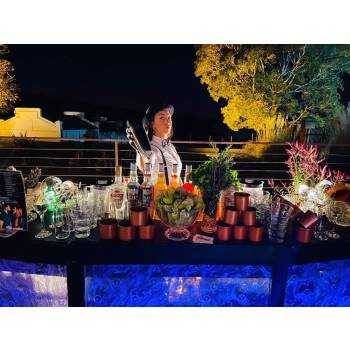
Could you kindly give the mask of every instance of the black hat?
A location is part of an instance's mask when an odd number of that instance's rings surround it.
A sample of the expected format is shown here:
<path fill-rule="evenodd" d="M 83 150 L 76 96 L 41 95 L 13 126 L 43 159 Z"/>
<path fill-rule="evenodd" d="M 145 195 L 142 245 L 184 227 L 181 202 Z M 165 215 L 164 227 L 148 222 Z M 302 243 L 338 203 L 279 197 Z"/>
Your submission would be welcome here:
<path fill-rule="evenodd" d="M 170 104 L 164 103 L 160 103 L 162 104 L 157 104 L 149 106 L 146 111 L 145 116 L 147 116 L 148 119 L 153 119 L 154 115 L 158 112 L 165 109 L 169 110 L 170 114 L 173 115 L 174 111 L 174 106 Z"/>
<path fill-rule="evenodd" d="M 148 107 L 143 118 L 143 126 L 145 130 L 149 135 L 150 137 L 150 124 L 153 120 L 154 117 L 156 113 L 163 110 L 168 110 L 170 113 L 172 117 L 174 113 L 174 106 L 170 104 L 164 103 L 158 103 L 160 104 L 155 104 Z"/>

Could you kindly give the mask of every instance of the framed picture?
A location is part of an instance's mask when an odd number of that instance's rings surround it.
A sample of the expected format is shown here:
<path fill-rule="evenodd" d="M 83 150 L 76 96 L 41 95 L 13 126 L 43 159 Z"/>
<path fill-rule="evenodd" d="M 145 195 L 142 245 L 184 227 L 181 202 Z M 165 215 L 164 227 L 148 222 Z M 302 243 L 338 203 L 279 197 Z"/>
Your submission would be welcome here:
<path fill-rule="evenodd" d="M 25 198 L 25 190 L 24 183 L 21 171 L 0 170 L 0 237 L 9 237 L 19 231 L 27 231 L 28 227 L 26 203 Z"/>

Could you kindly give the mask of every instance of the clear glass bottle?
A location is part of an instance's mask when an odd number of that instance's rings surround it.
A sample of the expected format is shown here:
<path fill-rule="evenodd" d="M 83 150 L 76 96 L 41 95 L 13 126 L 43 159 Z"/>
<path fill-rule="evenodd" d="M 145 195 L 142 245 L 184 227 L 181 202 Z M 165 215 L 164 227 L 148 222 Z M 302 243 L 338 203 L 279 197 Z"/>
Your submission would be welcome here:
<path fill-rule="evenodd" d="M 131 207 L 135 207 L 139 205 L 139 188 L 140 186 L 138 182 L 137 172 L 137 168 L 136 163 L 131 163 L 130 166 L 130 175 L 129 177 L 130 179 L 127 186 L 127 195 L 128 205 L 128 209 L 129 211 Z"/>
<path fill-rule="evenodd" d="M 107 204 L 108 204 L 108 208 L 106 208 L 106 212 L 109 217 L 119 220 L 123 220 L 125 211 L 125 205 L 127 198 L 127 188 L 122 179 L 122 166 L 115 166 L 115 179 L 113 184 L 109 188 Z"/>
<path fill-rule="evenodd" d="M 144 175 L 143 182 L 140 186 L 140 204 L 145 207 L 149 208 L 150 207 L 153 195 L 153 186 L 151 182 L 151 163 L 145 163 L 145 170 Z"/>
<path fill-rule="evenodd" d="M 180 178 L 178 172 L 178 166 L 177 164 L 173 164 L 172 167 L 172 172 L 171 179 L 169 184 L 169 188 L 177 188 L 181 186 L 180 182 Z"/>
<path fill-rule="evenodd" d="M 48 209 L 47 210 L 48 212 L 52 212 L 55 210 L 55 206 L 57 202 L 57 198 L 53 188 L 51 185 L 48 185 L 48 187 L 44 195 L 45 201 L 48 205 Z"/>
<path fill-rule="evenodd" d="M 184 180 L 183 188 L 193 193 L 195 190 L 194 184 L 193 186 L 191 179 L 190 181 L 189 178 L 189 177 L 192 171 L 192 165 L 186 165 L 185 171 Z"/>
<path fill-rule="evenodd" d="M 192 172 L 192 165 L 186 165 L 184 179 L 184 183 L 191 183 L 193 182 L 189 180 L 189 176 Z"/>

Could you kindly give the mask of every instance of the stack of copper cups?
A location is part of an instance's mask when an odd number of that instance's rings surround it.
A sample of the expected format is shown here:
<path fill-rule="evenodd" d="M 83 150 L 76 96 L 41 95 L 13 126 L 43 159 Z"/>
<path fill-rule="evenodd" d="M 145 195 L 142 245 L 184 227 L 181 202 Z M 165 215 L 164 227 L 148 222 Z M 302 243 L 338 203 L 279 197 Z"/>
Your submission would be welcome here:
<path fill-rule="evenodd" d="M 234 206 L 227 206 L 224 211 L 224 216 L 223 221 L 218 221 L 217 238 L 225 241 L 233 239 L 238 240 L 243 240 L 247 239 L 247 232 L 250 241 L 259 242 L 262 240 L 264 231 L 263 226 L 256 221 L 256 209 L 249 206 L 250 198 L 249 193 L 239 192 L 234 193 Z"/>
<path fill-rule="evenodd" d="M 155 222 L 149 219 L 148 213 L 148 209 L 145 207 L 132 207 L 130 210 L 130 220 L 121 220 L 117 225 L 117 220 L 111 219 L 102 219 L 99 226 L 100 230 L 100 239 L 113 239 L 116 235 L 122 241 L 129 241 L 134 240 L 137 236 L 143 240 L 152 240 L 155 236 Z"/>
<path fill-rule="evenodd" d="M 150 240 L 154 238 L 155 236 L 155 223 L 154 221 L 149 219 L 148 210 L 148 209 L 149 208 L 140 206 L 141 207 L 132 207 L 130 210 L 130 220 L 131 228 L 132 226 L 135 230 L 135 234 L 137 230 L 138 236 L 139 238 L 145 240 Z M 118 238 L 122 239 L 121 237 Z"/>

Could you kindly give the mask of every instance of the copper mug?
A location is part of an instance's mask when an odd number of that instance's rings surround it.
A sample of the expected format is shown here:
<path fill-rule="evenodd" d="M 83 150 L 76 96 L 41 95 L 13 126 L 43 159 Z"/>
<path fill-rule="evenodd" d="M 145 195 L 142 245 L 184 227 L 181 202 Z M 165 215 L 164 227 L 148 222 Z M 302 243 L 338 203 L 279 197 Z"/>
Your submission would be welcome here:
<path fill-rule="evenodd" d="M 226 241 L 231 240 L 232 236 L 232 226 L 221 221 L 220 220 L 217 224 L 217 238 L 220 240 Z"/>
<path fill-rule="evenodd" d="M 250 196 L 250 194 L 243 192 L 235 192 L 234 195 L 234 200 L 235 206 L 238 210 L 243 211 L 247 210 L 249 206 Z"/>
<path fill-rule="evenodd" d="M 313 212 L 309 210 L 309 211 L 298 216 L 297 221 L 302 227 L 307 228 L 311 228 L 317 225 L 318 221 L 318 215 Z"/>
<path fill-rule="evenodd" d="M 248 209 L 247 210 L 242 212 L 242 221 L 244 225 L 248 226 L 252 226 L 256 224 L 256 209 L 252 207 L 248 207 Z"/>
<path fill-rule="evenodd" d="M 120 240 L 125 241 L 129 241 L 135 239 L 136 233 L 136 227 L 131 225 L 131 222 L 128 220 L 123 220 L 119 222 L 118 232 L 118 236 Z"/>
<path fill-rule="evenodd" d="M 100 239 L 113 239 L 116 237 L 117 231 L 117 227 L 118 221 L 115 219 L 109 218 L 105 218 L 100 220 L 99 227 Z"/>
<path fill-rule="evenodd" d="M 237 225 L 233 227 L 233 236 L 235 240 L 245 240 L 246 238 L 246 226 L 239 226 Z"/>
<path fill-rule="evenodd" d="M 132 226 L 142 226 L 146 224 L 148 216 L 148 209 L 147 207 L 139 206 L 137 207 L 131 207 L 130 210 L 130 221 Z"/>
<path fill-rule="evenodd" d="M 301 227 L 299 226 L 297 229 L 296 239 L 298 242 L 305 243 L 310 243 L 312 239 L 313 234 L 313 230 L 314 229 Z"/>
<path fill-rule="evenodd" d="M 229 225 L 236 225 L 239 220 L 240 216 L 240 211 L 234 207 L 230 206 L 227 206 L 224 211 L 224 223 L 228 224 Z"/>
<path fill-rule="evenodd" d="M 141 226 L 138 227 L 138 230 L 139 238 L 143 240 L 150 240 L 154 238 L 155 236 L 155 223 L 153 220 L 149 220 L 145 225 Z"/>
<path fill-rule="evenodd" d="M 249 227 L 249 240 L 253 242 L 258 242 L 262 241 L 263 238 L 264 228 L 262 225 L 258 224 L 257 225 Z"/>

